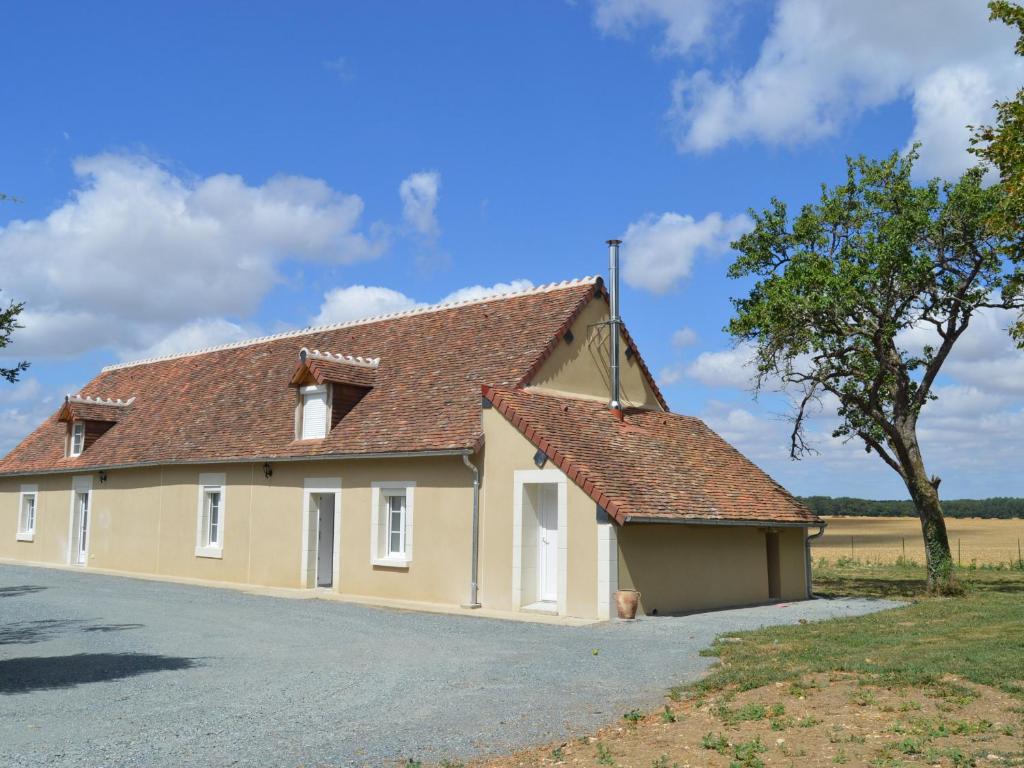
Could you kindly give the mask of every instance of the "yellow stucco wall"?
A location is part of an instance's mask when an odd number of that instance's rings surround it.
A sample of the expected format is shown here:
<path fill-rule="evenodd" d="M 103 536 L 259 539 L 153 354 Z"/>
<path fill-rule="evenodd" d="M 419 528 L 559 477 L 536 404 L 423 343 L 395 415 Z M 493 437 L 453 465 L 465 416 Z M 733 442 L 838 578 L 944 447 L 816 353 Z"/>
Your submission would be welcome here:
<path fill-rule="evenodd" d="M 609 317 L 608 305 L 602 300 L 593 300 L 584 309 L 571 328 L 574 339 L 570 344 L 562 340 L 530 381 L 530 389 L 577 394 L 603 400 L 608 400 L 610 389 L 608 327 L 606 323 Z M 620 383 L 622 400 L 626 405 L 657 410 L 662 408 L 635 358 L 626 359 L 626 344 L 623 339 L 620 348 Z"/>
<path fill-rule="evenodd" d="M 111 470 L 104 484 L 93 473 L 87 566 L 124 572 L 285 587 L 302 587 L 301 568 L 305 478 L 341 478 L 341 535 L 339 592 L 355 595 L 460 604 L 468 599 L 470 572 L 471 473 L 458 457 L 431 458 L 337 462 L 285 462 L 274 464 L 273 477 L 265 479 L 261 464 L 183 466 Z M 30 562 L 67 564 L 70 521 L 72 474 L 0 480 L 0 557 Z M 374 482 L 414 481 L 413 558 L 406 568 L 385 568 L 371 564 L 371 502 Z M 209 558 L 196 555 L 200 473 L 224 474 L 222 558 Z M 31 542 L 16 541 L 21 485 L 38 484 L 35 539 Z"/>
<path fill-rule="evenodd" d="M 641 591 L 640 610 L 648 614 L 656 610 L 661 614 L 704 610 L 713 608 L 756 604 L 768 602 L 767 554 L 764 529 L 752 526 L 733 526 L 645 524 L 626 526 L 619 530 L 619 588 L 632 588 Z M 780 532 L 780 560 L 782 599 L 792 600 L 804 598 L 804 557 L 802 529 L 785 529 Z"/>
<path fill-rule="evenodd" d="M 36 562 L 53 563 L 67 563 L 68 546 L 69 516 L 71 500 L 71 476 L 44 476 L 29 478 L 5 478 L 0 481 L 0 557 Z M 16 541 L 17 535 L 21 486 L 28 484 L 37 485 L 36 520 L 34 541 Z"/>
<path fill-rule="evenodd" d="M 487 607 L 505 610 L 518 610 L 521 606 L 513 604 L 513 577 L 514 479 L 516 470 L 537 470 L 533 460 L 536 448 L 494 409 L 484 409 L 483 419 L 486 447 L 483 457 L 483 486 L 481 496 L 481 599 Z M 578 486 L 567 480 L 567 546 L 565 613 L 573 617 L 597 618 L 597 506 Z M 548 462 L 545 469 L 556 471 L 563 479 L 565 475 Z M 533 602 L 525 596 L 522 602 Z"/>
<path fill-rule="evenodd" d="M 805 545 L 806 529 L 800 528 L 788 528 L 779 530 L 780 540 L 781 588 L 781 600 L 798 600 L 806 598 L 807 591 L 806 584 L 806 549 Z"/>

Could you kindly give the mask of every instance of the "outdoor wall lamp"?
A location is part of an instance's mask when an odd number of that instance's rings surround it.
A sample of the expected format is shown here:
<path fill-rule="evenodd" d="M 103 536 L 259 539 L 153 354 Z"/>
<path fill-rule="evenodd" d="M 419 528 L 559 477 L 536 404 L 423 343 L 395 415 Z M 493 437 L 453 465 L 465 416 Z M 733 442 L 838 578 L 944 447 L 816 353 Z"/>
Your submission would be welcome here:
<path fill-rule="evenodd" d="M 98 474 L 99 480 L 101 484 L 106 482 L 108 476 L 106 470 L 100 470 Z"/>
<path fill-rule="evenodd" d="M 265 462 L 263 465 L 263 472 L 266 479 L 270 479 L 273 474 L 273 468 L 269 462 Z"/>

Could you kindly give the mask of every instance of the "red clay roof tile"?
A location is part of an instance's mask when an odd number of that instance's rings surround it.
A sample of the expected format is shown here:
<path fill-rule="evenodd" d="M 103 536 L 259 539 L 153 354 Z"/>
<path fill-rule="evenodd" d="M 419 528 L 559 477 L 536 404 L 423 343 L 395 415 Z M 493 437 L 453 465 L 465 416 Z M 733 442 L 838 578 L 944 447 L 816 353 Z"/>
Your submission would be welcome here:
<path fill-rule="evenodd" d="M 53 415 L 0 461 L 0 474 L 79 470 L 118 466 L 335 455 L 471 450 L 481 445 L 480 387 L 484 382 L 511 385 L 521 381 L 588 301 L 600 291 L 600 278 L 588 278 L 519 293 L 270 337 L 197 353 L 106 368 L 81 391 L 92 397 L 137 399 L 112 428 L 77 458 L 64 458 L 65 427 Z M 294 393 L 288 386 L 302 349 L 337 350 L 381 360 L 374 373 L 374 387 L 322 441 L 297 443 L 294 434 Z"/>
<path fill-rule="evenodd" d="M 519 388 L 483 386 L 483 394 L 504 417 L 546 453 L 553 462 L 621 524 L 639 520 L 682 520 L 750 523 L 817 524 L 820 519 L 697 418 L 662 412 L 627 409 L 621 421 L 601 402 L 528 391 Z"/>

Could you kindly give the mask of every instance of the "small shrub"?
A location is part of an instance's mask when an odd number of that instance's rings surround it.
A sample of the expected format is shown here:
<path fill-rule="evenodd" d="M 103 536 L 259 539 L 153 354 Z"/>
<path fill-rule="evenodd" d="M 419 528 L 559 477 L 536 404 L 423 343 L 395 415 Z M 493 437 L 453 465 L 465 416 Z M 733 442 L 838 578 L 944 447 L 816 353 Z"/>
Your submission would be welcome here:
<path fill-rule="evenodd" d="M 665 705 L 663 710 L 660 715 L 661 723 L 674 723 L 677 721 L 677 717 L 668 705 Z"/>
<path fill-rule="evenodd" d="M 551 757 L 554 761 L 559 762 L 563 760 L 565 756 L 564 751 L 564 744 L 555 748 L 551 753 Z"/>
<path fill-rule="evenodd" d="M 922 750 L 922 745 L 920 739 L 910 738 L 905 738 L 894 745 L 898 751 L 906 755 L 914 755 L 921 754 Z"/>
<path fill-rule="evenodd" d="M 719 718 L 727 725 L 735 725 L 741 722 L 761 720 L 767 716 L 768 710 L 764 705 L 756 703 L 749 703 L 736 710 L 731 710 L 724 704 L 719 705 L 716 712 Z"/>
<path fill-rule="evenodd" d="M 615 762 L 609 749 L 602 743 L 598 742 L 596 745 L 597 760 L 599 764 L 607 766 L 614 766 Z"/>
<path fill-rule="evenodd" d="M 635 725 L 644 719 L 644 714 L 637 709 L 633 709 L 623 715 L 623 719 L 627 720 L 631 725 Z"/>
<path fill-rule="evenodd" d="M 727 752 L 729 745 L 728 739 L 724 735 L 711 732 L 703 736 L 701 743 L 703 748 L 709 750 L 713 750 L 723 754 Z"/>
<path fill-rule="evenodd" d="M 746 768 L 761 768 L 763 764 L 758 755 L 766 751 L 766 748 L 759 738 L 755 737 L 752 741 L 737 743 L 734 748 L 734 756 L 738 762 L 731 764 Z"/>
<path fill-rule="evenodd" d="M 802 728 L 809 728 L 819 724 L 823 721 L 811 715 L 807 715 L 799 720 L 797 724 Z"/>

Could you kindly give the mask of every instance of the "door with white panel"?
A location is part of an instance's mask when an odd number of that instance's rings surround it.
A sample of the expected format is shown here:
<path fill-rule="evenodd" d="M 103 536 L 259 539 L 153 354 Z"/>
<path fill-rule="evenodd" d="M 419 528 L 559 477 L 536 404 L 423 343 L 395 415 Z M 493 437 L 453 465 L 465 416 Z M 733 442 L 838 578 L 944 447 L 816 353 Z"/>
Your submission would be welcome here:
<path fill-rule="evenodd" d="M 536 510 L 538 525 L 538 547 L 537 574 L 538 600 L 545 602 L 558 602 L 558 485 L 551 483 L 538 484 L 536 491 Z"/>

